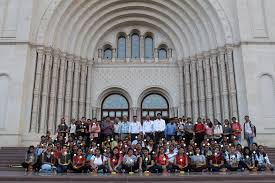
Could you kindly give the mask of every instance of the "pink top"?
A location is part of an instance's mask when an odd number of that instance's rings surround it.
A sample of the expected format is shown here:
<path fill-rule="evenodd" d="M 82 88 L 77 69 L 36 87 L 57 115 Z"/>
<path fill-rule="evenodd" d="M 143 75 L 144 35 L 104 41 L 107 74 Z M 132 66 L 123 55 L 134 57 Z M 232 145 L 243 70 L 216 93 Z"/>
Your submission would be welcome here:
<path fill-rule="evenodd" d="M 90 138 L 94 138 L 98 137 L 101 130 L 99 125 L 95 123 L 89 125 Z"/>
<path fill-rule="evenodd" d="M 210 136 L 214 135 L 213 134 L 213 128 L 211 128 L 207 125 L 205 125 L 206 130 L 206 134 Z"/>

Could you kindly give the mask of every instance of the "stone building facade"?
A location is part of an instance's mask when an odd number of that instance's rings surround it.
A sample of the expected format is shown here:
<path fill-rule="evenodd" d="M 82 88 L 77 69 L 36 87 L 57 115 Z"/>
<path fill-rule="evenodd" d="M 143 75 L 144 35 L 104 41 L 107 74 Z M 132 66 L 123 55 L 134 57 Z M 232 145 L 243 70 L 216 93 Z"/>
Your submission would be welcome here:
<path fill-rule="evenodd" d="M 275 137 L 275 81 L 275 33 L 274 10 L 275 2 L 271 0 L 177 0 L 170 1 L 162 0 L 143 1 L 139 0 L 108 0 L 104 1 L 94 0 L 41 0 L 37 1 L 3 0 L 0 5 L 0 133 L 1 140 L 0 146 L 20 146 L 34 143 L 48 130 L 54 133 L 61 117 L 65 117 L 66 122 L 83 117 L 100 119 L 106 114 L 113 116 L 127 114 L 131 119 L 134 114 L 141 120 L 145 114 L 154 114 L 159 111 L 166 117 L 181 116 L 191 116 L 194 120 L 198 117 L 222 120 L 236 116 L 242 123 L 244 115 L 250 115 L 258 130 L 258 141 L 266 145 L 275 146 L 270 139 Z M 113 110 L 104 108 L 104 103 L 111 95 L 119 95 L 128 103 Z M 162 98 L 164 102 L 157 104 L 160 108 L 146 109 L 148 96 Z"/>

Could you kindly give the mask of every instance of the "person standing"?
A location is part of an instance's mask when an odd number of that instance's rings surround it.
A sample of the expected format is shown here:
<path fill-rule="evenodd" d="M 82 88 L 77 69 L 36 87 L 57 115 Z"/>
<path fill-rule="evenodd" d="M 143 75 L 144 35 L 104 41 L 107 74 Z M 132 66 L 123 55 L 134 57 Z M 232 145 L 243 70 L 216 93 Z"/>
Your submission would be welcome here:
<path fill-rule="evenodd" d="M 131 136 L 131 141 L 132 141 L 138 137 L 136 136 L 140 135 L 138 134 L 142 132 L 142 126 L 140 122 L 138 121 L 137 120 L 137 116 L 133 116 L 133 122 L 129 123 L 129 133 Z"/>
<path fill-rule="evenodd" d="M 237 141 L 237 144 L 241 144 L 241 135 L 242 129 L 240 124 L 236 119 L 236 117 L 232 117 L 232 125 L 231 123 L 232 134 L 234 141 Z"/>
<path fill-rule="evenodd" d="M 149 136 L 151 140 L 153 137 L 153 130 L 154 130 L 153 126 L 153 122 L 154 121 L 150 120 L 150 116 L 148 115 L 146 115 L 146 120 L 143 121 L 143 126 L 142 124 L 143 130 L 144 139 L 146 139 L 148 135 Z"/>
<path fill-rule="evenodd" d="M 120 126 L 120 131 L 119 129 L 120 135 L 121 140 L 122 140 L 127 136 L 129 135 L 129 125 L 128 118 L 127 116 L 123 116 L 123 120 Z"/>
<path fill-rule="evenodd" d="M 170 122 L 166 125 L 165 131 L 165 135 L 167 140 L 170 141 L 171 137 L 174 136 L 175 138 L 176 132 L 177 127 L 175 123 L 175 119 L 172 118 Z"/>
<path fill-rule="evenodd" d="M 162 118 L 161 115 L 161 113 L 158 113 L 157 115 L 157 119 L 155 120 L 153 124 L 154 132 L 155 139 L 158 143 L 160 139 L 164 138 L 165 134 L 166 123 L 165 122 Z"/>
<path fill-rule="evenodd" d="M 201 118 L 199 117 L 197 120 L 196 124 L 194 126 L 195 138 L 195 142 L 199 145 L 201 144 L 204 139 L 205 133 L 206 135 L 206 130 L 205 126 L 202 122 Z"/>
<path fill-rule="evenodd" d="M 105 120 L 105 122 L 104 120 L 101 126 L 101 133 L 103 138 L 100 140 L 107 139 L 105 138 L 109 136 L 111 138 L 113 137 L 114 131 L 114 125 L 109 116 L 107 116 Z"/>
<path fill-rule="evenodd" d="M 256 128 L 252 123 L 249 118 L 249 116 L 245 116 L 245 120 L 243 130 L 244 128 L 244 137 L 246 140 L 249 148 L 251 148 L 251 146 L 253 143 L 253 139 L 256 135 Z"/>
<path fill-rule="evenodd" d="M 114 136 L 119 135 L 120 132 L 119 131 L 121 123 L 118 117 L 117 116 L 114 120 Z"/>
<path fill-rule="evenodd" d="M 184 126 L 185 137 L 185 141 L 188 146 L 190 144 L 190 140 L 194 139 L 193 138 L 194 130 L 194 126 L 192 122 L 192 119 L 189 117 L 188 117 L 186 122 Z"/>

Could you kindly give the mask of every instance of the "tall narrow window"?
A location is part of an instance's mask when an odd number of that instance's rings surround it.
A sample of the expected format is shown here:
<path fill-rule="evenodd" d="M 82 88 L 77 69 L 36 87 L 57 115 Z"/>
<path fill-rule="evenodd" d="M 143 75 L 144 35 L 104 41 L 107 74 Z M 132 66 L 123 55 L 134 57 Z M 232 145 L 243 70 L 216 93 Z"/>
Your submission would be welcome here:
<path fill-rule="evenodd" d="M 125 58 L 126 56 L 126 40 L 125 36 L 121 36 L 118 38 L 117 53 L 117 57 L 120 58 Z"/>
<path fill-rule="evenodd" d="M 131 43 L 132 47 L 131 45 L 132 51 L 132 58 L 140 58 L 140 38 L 138 34 L 134 33 L 131 37 Z"/>
<path fill-rule="evenodd" d="M 108 60 L 111 59 L 112 59 L 112 52 L 111 48 L 106 48 L 104 51 L 104 57 L 103 58 Z"/>
<path fill-rule="evenodd" d="M 145 54 L 145 58 L 149 59 L 153 57 L 153 41 L 152 37 L 147 36 L 145 39 L 144 45 L 145 43 L 144 48 Z"/>
<path fill-rule="evenodd" d="M 167 58 L 167 50 L 164 48 L 160 48 L 158 51 L 158 56 L 160 60 L 168 59 Z"/>

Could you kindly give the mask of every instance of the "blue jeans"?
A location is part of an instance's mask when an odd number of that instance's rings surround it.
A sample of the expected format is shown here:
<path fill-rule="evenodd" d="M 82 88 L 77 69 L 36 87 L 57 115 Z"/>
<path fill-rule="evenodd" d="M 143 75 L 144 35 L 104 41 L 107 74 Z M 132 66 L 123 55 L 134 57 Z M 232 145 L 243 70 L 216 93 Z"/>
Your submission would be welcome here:
<path fill-rule="evenodd" d="M 57 173 L 63 173 L 67 172 L 68 168 L 68 166 L 60 165 L 58 165 L 57 168 Z"/>
<path fill-rule="evenodd" d="M 248 147 L 252 147 L 251 146 L 253 143 L 253 138 L 255 137 L 251 136 L 246 136 L 246 140 L 248 145 Z"/>

